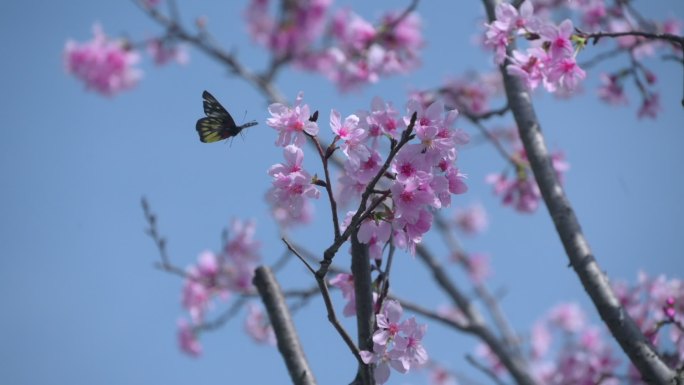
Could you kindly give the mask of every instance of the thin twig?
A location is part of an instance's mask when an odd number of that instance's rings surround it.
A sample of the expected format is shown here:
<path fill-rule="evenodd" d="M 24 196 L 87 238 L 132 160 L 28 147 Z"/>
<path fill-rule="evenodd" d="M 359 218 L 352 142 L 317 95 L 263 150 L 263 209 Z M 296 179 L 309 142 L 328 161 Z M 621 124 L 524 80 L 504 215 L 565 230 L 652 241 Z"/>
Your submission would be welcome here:
<path fill-rule="evenodd" d="M 341 337 L 357 360 L 360 366 L 364 364 L 361 358 L 359 350 L 348 333 L 341 324 L 337 318 L 327 285 L 327 283 L 324 276 L 320 277 L 316 274 L 316 272 L 300 253 L 284 238 L 282 238 L 283 242 L 287 245 L 288 249 L 299 258 L 313 275 L 316 280 L 324 302 L 328 315 L 328 319 Z"/>
<path fill-rule="evenodd" d="M 505 385 L 503 381 L 489 368 L 485 366 L 479 362 L 472 356 L 469 353 L 466 357 L 466 360 L 473 366 L 488 376 L 494 382 L 499 385 Z"/>

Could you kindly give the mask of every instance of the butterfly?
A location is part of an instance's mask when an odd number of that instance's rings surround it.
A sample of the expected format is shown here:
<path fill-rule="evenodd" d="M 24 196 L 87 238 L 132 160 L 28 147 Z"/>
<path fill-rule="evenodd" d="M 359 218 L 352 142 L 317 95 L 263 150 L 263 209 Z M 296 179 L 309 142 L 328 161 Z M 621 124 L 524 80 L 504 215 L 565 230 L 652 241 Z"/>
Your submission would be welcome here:
<path fill-rule="evenodd" d="M 205 90 L 202 95 L 203 99 L 203 106 L 206 117 L 200 118 L 195 125 L 201 142 L 208 143 L 214 142 L 226 139 L 237 135 L 245 128 L 259 124 L 254 120 L 238 126 L 232 117 L 224 107 L 217 101 L 215 97 Z"/>

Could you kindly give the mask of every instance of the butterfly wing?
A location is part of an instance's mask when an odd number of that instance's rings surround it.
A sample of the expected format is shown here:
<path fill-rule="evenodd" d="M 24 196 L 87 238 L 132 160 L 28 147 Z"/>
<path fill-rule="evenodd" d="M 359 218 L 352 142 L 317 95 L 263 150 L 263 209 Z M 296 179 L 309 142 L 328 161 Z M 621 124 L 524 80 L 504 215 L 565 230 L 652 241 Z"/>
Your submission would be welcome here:
<path fill-rule="evenodd" d="M 224 107 L 219 103 L 215 97 L 205 90 L 202 95 L 204 100 L 203 105 L 206 116 L 209 117 L 219 118 L 225 121 L 225 126 L 228 128 L 237 126 L 236 125 L 232 117 Z"/>
<path fill-rule="evenodd" d="M 199 135 L 200 141 L 206 143 L 210 143 L 222 140 L 232 136 L 231 131 L 224 126 L 225 120 L 220 118 L 208 116 L 198 120 L 196 124 L 196 129 Z"/>

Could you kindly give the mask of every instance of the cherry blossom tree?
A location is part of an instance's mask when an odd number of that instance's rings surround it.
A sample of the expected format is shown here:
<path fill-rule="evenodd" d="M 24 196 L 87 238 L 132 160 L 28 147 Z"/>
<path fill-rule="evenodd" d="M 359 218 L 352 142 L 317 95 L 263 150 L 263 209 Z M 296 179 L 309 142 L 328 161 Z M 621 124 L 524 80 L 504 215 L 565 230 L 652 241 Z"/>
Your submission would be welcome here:
<path fill-rule="evenodd" d="M 316 384 L 315 374 L 306 357 L 290 315 L 315 295 L 323 298 L 328 320 L 358 365 L 357 373 L 345 373 L 347 383 L 380 384 L 409 371 L 426 370 L 431 384 L 472 383 L 467 377 L 441 363 L 422 342 L 431 321 L 476 338 L 480 344 L 466 360 L 495 383 L 540 384 L 684 384 L 684 285 L 680 279 L 640 274 L 635 284 L 607 276 L 592 249 L 562 185 L 570 164 L 561 150 L 549 151 L 533 104 L 534 94 L 549 93 L 564 98 L 575 97 L 589 75 L 602 79 L 598 97 L 607 104 L 628 104 L 627 87 L 633 87 L 640 100 L 635 116 L 656 119 L 661 109 L 658 76 L 644 59 L 655 56 L 684 68 L 684 40 L 679 19 L 651 20 L 642 15 L 629 0 L 548 0 L 482 1 L 484 21 L 475 27 L 479 46 L 489 52 L 496 72 L 466 74 L 435 86 L 414 90 L 396 105 L 384 94 L 352 113 L 339 111 L 321 100 L 306 100 L 306 89 L 289 94 L 279 91 L 278 76 L 285 67 L 320 76 L 343 93 L 370 87 L 388 77 L 409 74 L 421 65 L 421 50 L 428 39 L 423 34 L 420 8 L 438 6 L 414 0 L 402 9 L 389 10 L 373 21 L 347 8 L 336 8 L 332 0 L 246 0 L 243 18 L 246 33 L 271 56 L 264 72 L 257 72 L 241 57 L 224 49 L 210 33 L 206 18 L 198 17 L 193 28 L 183 25 L 174 0 L 135 0 L 139 10 L 164 29 L 164 34 L 140 42 L 110 36 L 96 23 L 91 41 L 67 41 L 64 50 L 65 71 L 85 84 L 86 89 L 110 97 L 133 89 L 142 79 L 138 66 L 144 49 L 157 66 L 188 62 L 189 52 L 211 57 L 260 93 L 269 104 L 265 125 L 273 129 L 273 142 L 284 154 L 265 172 L 272 180 L 264 199 L 282 232 L 283 258 L 269 267 L 263 264 L 254 221 L 234 219 L 219 251 L 203 251 L 194 265 L 183 269 L 172 262 L 149 202 L 142 200 L 148 231 L 160 251 L 159 268 L 183 279 L 182 305 L 187 314 L 177 322 L 179 349 L 191 356 L 201 356 L 204 332 L 220 327 L 246 308 L 245 331 L 258 344 L 277 345 L 294 384 Z M 576 303 L 559 303 L 522 334 L 511 325 L 488 281 L 491 259 L 485 254 L 465 251 L 457 236 L 474 237 L 486 229 L 491 218 L 480 204 L 455 206 L 455 197 L 468 193 L 468 182 L 458 153 L 474 136 L 455 126 L 468 124 L 501 155 L 508 169 L 484 176 L 503 206 L 521 213 L 544 215 L 539 206 L 545 206 L 567 255 L 568 261 L 582 285 L 595 308 L 582 310 Z M 412 302 L 390 289 L 393 281 L 412 279 L 392 274 L 392 262 L 399 252 L 413 255 L 415 264 L 424 264 L 451 304 L 435 310 Z M 289 236 L 288 229 L 307 226 L 314 215 L 329 217 L 330 244 L 320 256 Z M 275 276 L 283 263 L 294 257 L 309 271 L 303 288 L 282 289 Z M 425 236 L 431 231 L 440 234 L 450 253 L 446 260 L 465 271 L 469 282 L 457 282 L 443 267 Z M 592 73 L 597 63 L 614 58 L 622 63 L 612 73 Z M 491 129 L 488 119 L 512 116 L 513 129 Z M 356 318 L 356 336 L 351 335 L 339 317 Z M 314 213 L 312 200 L 325 200 L 330 212 Z M 339 290 L 345 304 L 334 302 L 331 290 Z M 303 159 L 316 158 L 315 171 Z M 472 288 L 479 300 L 474 302 L 465 286 Z M 603 324 L 588 320 L 597 312 Z M 501 107 L 490 107 L 495 100 L 503 100 Z M 228 310 L 212 318 L 220 306 Z M 444 214 L 454 205 L 455 214 Z"/>

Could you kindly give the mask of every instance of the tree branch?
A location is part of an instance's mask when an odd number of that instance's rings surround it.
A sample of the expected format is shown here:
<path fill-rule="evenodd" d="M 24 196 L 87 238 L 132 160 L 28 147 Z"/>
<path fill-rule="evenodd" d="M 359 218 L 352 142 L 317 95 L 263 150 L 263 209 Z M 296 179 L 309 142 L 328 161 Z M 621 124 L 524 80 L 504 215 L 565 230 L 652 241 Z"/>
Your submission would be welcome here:
<path fill-rule="evenodd" d="M 302 347 L 292 321 L 286 302 L 279 286 L 274 276 L 268 267 L 262 266 L 255 270 L 255 276 L 252 283 L 256 286 L 264 304 L 276 337 L 278 348 L 284 360 L 293 383 L 297 385 L 315 385 L 316 383 L 303 351 Z"/>
<path fill-rule="evenodd" d="M 508 74 L 503 64 L 500 68 L 504 81 L 505 91 L 532 169 L 546 205 L 572 266 L 608 328 L 632 362 L 638 369 L 646 382 L 657 384 L 675 384 L 675 372 L 666 365 L 629 315 L 613 292 L 608 279 L 598 264 L 591 250 L 572 207 L 564 192 L 553 168 L 539 123 L 531 101 L 531 95 L 522 82 L 517 78 Z M 494 20 L 495 0 L 483 0 L 490 23 Z M 512 44 L 508 49 L 508 56 L 514 47 Z"/>

